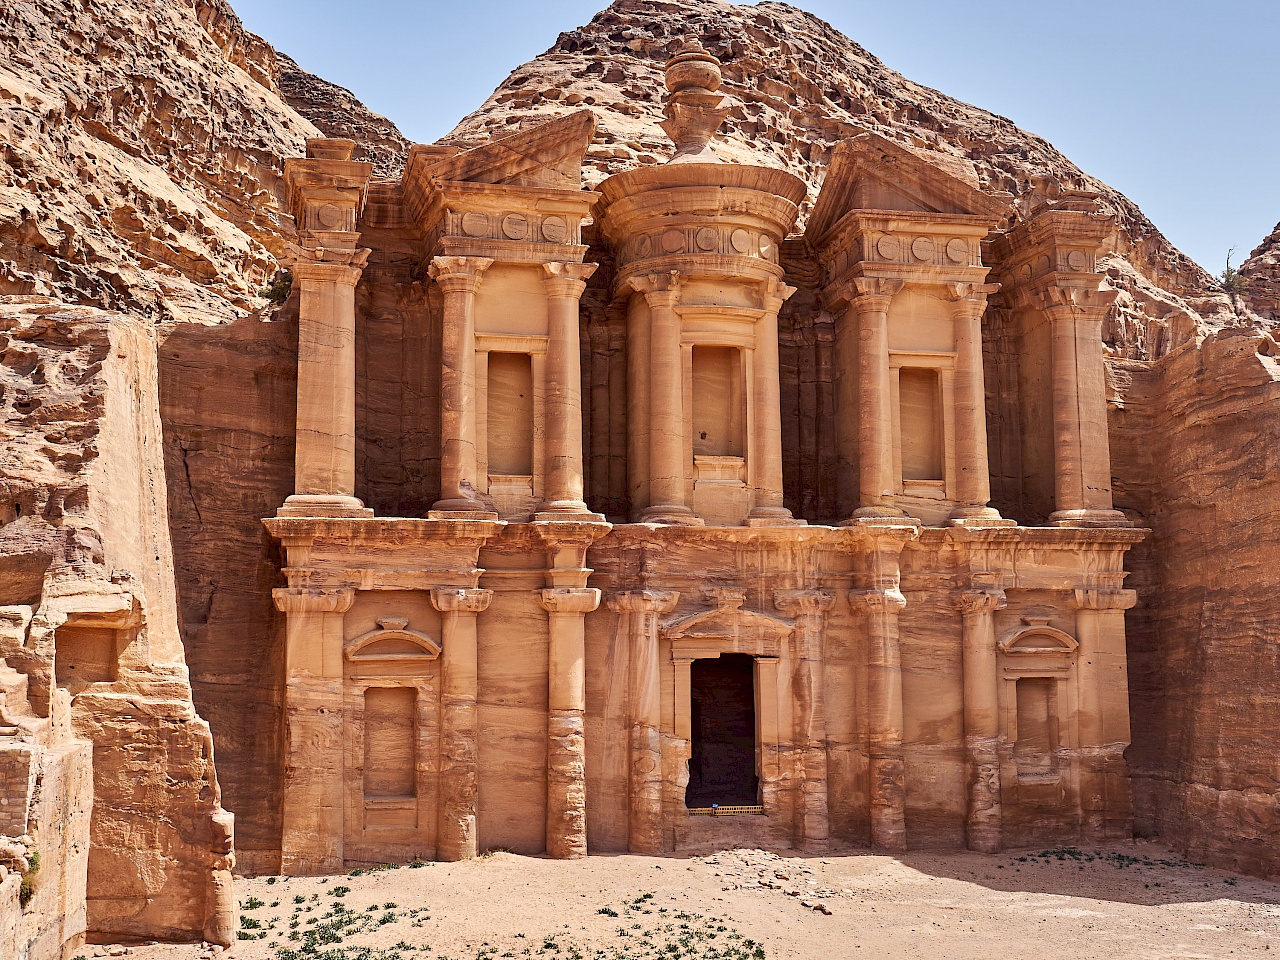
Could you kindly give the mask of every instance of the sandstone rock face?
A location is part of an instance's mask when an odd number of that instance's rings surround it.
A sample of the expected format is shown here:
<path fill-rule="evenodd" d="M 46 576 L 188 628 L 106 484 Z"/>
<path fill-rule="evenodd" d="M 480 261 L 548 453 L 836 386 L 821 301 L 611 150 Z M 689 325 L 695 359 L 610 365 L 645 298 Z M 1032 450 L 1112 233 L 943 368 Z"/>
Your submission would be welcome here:
<path fill-rule="evenodd" d="M 1129 584 L 1142 599 L 1129 618 L 1129 665 L 1134 730 L 1129 759 L 1133 771 L 1137 830 L 1163 837 L 1193 858 L 1265 875 L 1280 872 L 1280 772 L 1272 746 L 1280 700 L 1280 651 L 1274 605 L 1267 599 L 1273 591 L 1280 492 L 1276 482 L 1280 392 L 1280 349 L 1269 333 L 1236 327 L 1190 343 L 1153 365 L 1116 360 L 1111 367 L 1111 429 L 1117 505 L 1140 516 L 1154 534 L 1131 553 Z"/>
<path fill-rule="evenodd" d="M 688 36 L 697 36 L 724 64 L 724 90 L 739 101 L 727 118 L 721 155 L 729 161 L 779 166 L 806 180 L 811 190 L 799 226 L 816 196 L 834 145 L 862 131 L 873 131 L 905 145 L 990 192 L 1008 191 L 1018 198 L 1013 216 L 1066 188 L 1100 192 L 1116 215 L 1119 236 L 1109 270 L 1120 293 L 1104 332 L 1109 344 L 1127 356 L 1153 359 L 1190 334 L 1195 314 L 1215 325 L 1229 321 L 1229 307 L 1205 272 L 1173 247 L 1128 198 L 1080 170 L 1050 144 L 1005 119 L 908 80 L 818 18 L 788 4 L 768 2 L 746 7 L 717 0 L 618 0 L 583 27 L 562 33 L 553 49 L 516 69 L 481 107 L 464 119 L 443 142 L 470 146 L 526 123 L 574 109 L 589 107 L 601 121 L 583 173 L 589 186 L 622 170 L 666 159 L 672 150 L 660 131 L 662 64 Z"/>
<path fill-rule="evenodd" d="M 193 708 L 178 628 L 158 401 L 155 329 L 129 316 L 29 296 L 7 298 L 0 324 L 4 361 L 3 500 L 1 605 L 5 619 L 2 654 L 13 681 L 5 690 L 3 744 L 29 752 L 45 770 L 35 825 L 6 825 L 5 834 L 25 839 L 49 866 L 50 893 L 32 899 L 17 925 L 19 945 L 37 957 L 56 955 L 63 942 L 90 934 L 117 937 L 207 938 L 230 942 L 234 903 L 230 893 L 231 817 L 220 807 L 210 730 Z M 80 924 L 55 936 L 31 927 L 58 888 L 66 899 L 55 907 Z M 53 884 L 60 863 L 70 873 L 66 883 Z M 8 800 L 21 805 L 21 791 Z"/>
<path fill-rule="evenodd" d="M 50 957 L 88 930 L 111 936 L 230 937 L 230 824 L 218 801 L 235 810 L 242 868 L 274 871 L 280 865 L 284 615 L 271 601 L 283 555 L 259 524 L 293 489 L 298 297 L 268 313 L 256 293 L 294 252 L 295 226 L 284 200 L 281 158 L 301 156 L 309 136 L 350 136 L 379 179 L 399 176 L 408 147 L 392 124 L 247 33 L 223 0 L 17 0 L 0 8 L 0 402 L 6 414 L 0 488 L 0 791 L 25 796 L 7 771 L 35 771 L 45 786 L 25 832 L 45 874 L 26 910 L 18 902 L 20 864 L 0 858 L 0 951 Z M 1118 225 L 1117 254 L 1101 264 L 1117 294 L 1102 326 L 1110 352 L 1111 440 L 1117 503 L 1154 534 L 1129 555 L 1142 605 L 1128 613 L 1137 823 L 1203 858 L 1274 872 L 1279 789 L 1262 747 L 1275 715 L 1274 631 L 1258 598 L 1269 591 L 1270 437 L 1277 414 L 1271 340 L 1235 327 L 1227 299 L 1125 199 L 1010 122 L 910 82 L 814 17 L 787 5 L 621 0 L 514 74 L 448 138 L 448 152 L 586 106 L 601 122 L 586 159 L 585 182 L 667 159 L 672 149 L 659 131 L 662 62 L 692 33 L 724 62 L 724 90 L 737 100 L 726 122 L 725 160 L 783 167 L 808 185 L 799 220 L 808 219 L 835 145 L 870 129 L 986 191 L 1013 194 L 1010 224 L 1080 188 L 1101 192 Z M 392 256 L 370 268 L 395 283 L 359 287 L 358 493 L 381 513 L 422 517 L 439 492 L 439 362 L 429 345 L 440 292 Z M 835 515 L 834 322 L 822 307 L 804 241 L 787 240 L 779 255 L 795 294 L 778 316 L 787 505 L 798 517 Z M 626 320 L 610 303 L 607 259 L 581 298 L 586 502 L 614 518 L 629 509 L 627 462 L 610 437 L 626 435 Z M 1256 322 L 1277 321 L 1275 233 L 1243 265 Z M 507 711 L 500 685 L 479 708 L 480 728 L 503 742 L 529 725 L 528 707 Z M 529 845 L 530 828 L 489 787 L 496 841 Z M 409 240 L 391 215 L 369 225 L 390 251 Z M 543 775 L 542 747 L 511 740 L 530 777 Z M 600 810 L 617 801 L 625 769 L 586 800 Z M 1000 437 L 1000 384 L 988 368 L 993 437 Z M 577 716 L 561 716 L 556 750 L 579 740 Z M 374 184 L 371 207 L 392 212 L 395 188 Z M 916 818 L 948 843 L 955 831 L 920 809 Z M 516 568 L 529 544 L 512 542 L 500 562 Z M 577 748 L 551 758 L 562 773 L 581 762 Z M 499 646 L 484 655 L 499 675 L 510 666 Z M 857 811 L 835 810 L 836 819 L 862 828 Z M 403 332 L 413 349 L 399 352 L 389 335 Z M 595 717 L 586 731 L 605 729 L 618 718 Z M 601 636 L 610 613 L 587 617 Z"/>
<path fill-rule="evenodd" d="M 1240 267 L 1240 272 L 1247 282 L 1244 300 L 1252 311 L 1271 321 L 1280 321 L 1280 223 L 1276 229 L 1257 247 Z"/>

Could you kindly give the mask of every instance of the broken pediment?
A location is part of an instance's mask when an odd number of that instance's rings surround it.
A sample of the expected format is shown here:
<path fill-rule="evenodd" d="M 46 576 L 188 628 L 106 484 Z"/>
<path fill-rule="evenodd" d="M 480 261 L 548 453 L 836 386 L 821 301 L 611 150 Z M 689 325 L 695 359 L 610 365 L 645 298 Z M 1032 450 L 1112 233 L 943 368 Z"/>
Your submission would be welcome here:
<path fill-rule="evenodd" d="M 865 133 L 841 143 L 833 150 L 826 177 L 809 221 L 808 234 L 819 241 L 848 213 L 855 210 L 884 211 L 988 218 L 994 223 L 1004 216 L 1012 198 L 1006 194 L 988 195 L 912 150 L 872 133 Z"/>
<path fill-rule="evenodd" d="M 347 659 L 354 661 L 394 660 L 398 661 L 435 659 L 440 655 L 441 647 L 435 640 L 425 634 L 407 628 L 409 622 L 399 619 L 378 620 L 378 629 L 362 635 L 349 642 L 346 654 Z"/>
<path fill-rule="evenodd" d="M 1061 630 L 1042 624 L 1033 624 L 1022 629 L 1000 643 L 999 648 L 1003 653 L 1017 655 L 1040 654 L 1069 655 L 1075 651 L 1078 645 L 1076 640 Z"/>
<path fill-rule="evenodd" d="M 437 182 L 453 181 L 547 189 L 579 190 L 581 186 L 581 168 L 584 156 L 594 134 L 596 122 L 591 110 L 580 110 L 464 151 L 448 154 L 437 148 L 426 149 L 414 148 L 405 175 L 406 183 L 424 177 Z"/>

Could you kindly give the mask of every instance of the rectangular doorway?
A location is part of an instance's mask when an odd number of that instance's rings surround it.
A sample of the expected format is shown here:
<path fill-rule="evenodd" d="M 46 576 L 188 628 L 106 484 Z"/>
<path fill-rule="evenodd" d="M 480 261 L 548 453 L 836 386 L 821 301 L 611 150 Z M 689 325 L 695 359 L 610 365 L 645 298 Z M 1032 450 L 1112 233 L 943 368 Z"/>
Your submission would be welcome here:
<path fill-rule="evenodd" d="M 759 804 L 759 782 L 756 770 L 757 736 L 754 657 L 741 654 L 725 654 L 717 658 L 695 660 L 690 666 L 691 754 L 685 804 L 690 810 L 714 806 L 751 806 Z"/>

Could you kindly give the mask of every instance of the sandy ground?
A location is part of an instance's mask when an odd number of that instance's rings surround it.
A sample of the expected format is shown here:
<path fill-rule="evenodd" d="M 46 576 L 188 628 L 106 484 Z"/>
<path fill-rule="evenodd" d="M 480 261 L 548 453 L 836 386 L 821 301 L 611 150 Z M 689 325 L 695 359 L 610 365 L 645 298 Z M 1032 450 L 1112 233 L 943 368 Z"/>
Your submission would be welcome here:
<path fill-rule="evenodd" d="M 1207 958 L 1280 957 L 1280 884 L 1245 878 L 1187 863 L 1154 843 L 1139 842 L 1098 850 L 1025 851 L 1001 855 L 911 853 L 898 858 L 858 853 L 799 858 L 755 850 L 737 850 L 684 859 L 605 855 L 567 863 L 500 853 L 463 863 L 413 865 L 324 878 L 253 878 L 239 881 L 241 940 L 226 952 L 206 946 L 88 946 L 84 956 L 127 956 L 140 960 L 225 960 L 481 960 L 534 957 L 568 960 L 821 958 Z"/>

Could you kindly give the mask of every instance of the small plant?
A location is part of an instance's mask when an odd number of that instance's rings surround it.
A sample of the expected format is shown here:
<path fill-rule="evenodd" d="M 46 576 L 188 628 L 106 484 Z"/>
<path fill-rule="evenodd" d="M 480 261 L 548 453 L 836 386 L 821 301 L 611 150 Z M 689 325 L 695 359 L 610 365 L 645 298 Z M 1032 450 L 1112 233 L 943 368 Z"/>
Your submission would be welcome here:
<path fill-rule="evenodd" d="M 610 907 L 606 906 L 597 910 L 597 914 L 612 917 L 618 917 L 618 913 Z"/>
<path fill-rule="evenodd" d="M 39 871 L 41 859 L 38 851 L 32 851 L 28 857 L 28 870 L 22 877 L 19 889 L 19 900 L 20 906 L 25 908 L 34 896 L 36 891 L 36 875 Z"/>
<path fill-rule="evenodd" d="M 1232 247 L 1228 251 L 1224 270 L 1217 279 L 1221 288 L 1230 298 L 1234 312 L 1239 316 L 1240 306 L 1240 299 L 1247 289 L 1247 279 L 1230 263 L 1236 248 Z"/>
<path fill-rule="evenodd" d="M 244 908 L 247 910 L 255 910 L 264 906 L 266 902 L 254 896 L 250 896 L 244 903 Z"/>
<path fill-rule="evenodd" d="M 292 273 L 286 270 L 280 270 L 274 275 L 270 283 L 259 290 L 258 295 L 266 299 L 274 305 L 279 306 L 285 303 L 289 297 L 294 279 Z"/>

